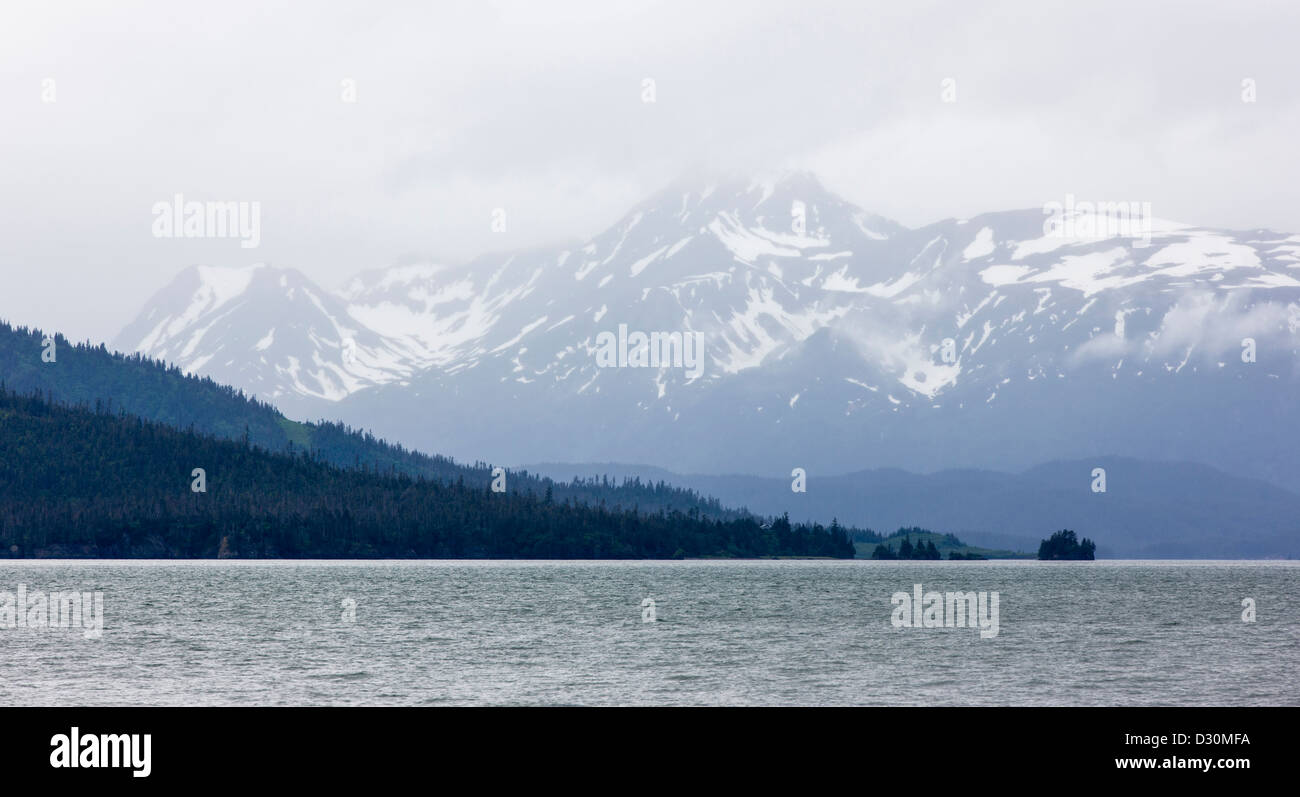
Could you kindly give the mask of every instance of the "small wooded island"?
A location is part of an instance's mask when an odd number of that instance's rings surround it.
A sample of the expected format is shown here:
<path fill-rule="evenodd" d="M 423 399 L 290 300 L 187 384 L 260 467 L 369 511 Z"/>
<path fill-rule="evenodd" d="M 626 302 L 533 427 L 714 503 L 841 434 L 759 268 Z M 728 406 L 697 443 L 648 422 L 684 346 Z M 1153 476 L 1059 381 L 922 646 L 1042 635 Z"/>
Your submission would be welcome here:
<path fill-rule="evenodd" d="M 1038 560 L 1095 560 L 1095 544 L 1086 537 L 1080 542 L 1075 532 L 1071 530 L 1062 530 L 1055 533 L 1048 539 L 1041 541 L 1038 553 Z"/>

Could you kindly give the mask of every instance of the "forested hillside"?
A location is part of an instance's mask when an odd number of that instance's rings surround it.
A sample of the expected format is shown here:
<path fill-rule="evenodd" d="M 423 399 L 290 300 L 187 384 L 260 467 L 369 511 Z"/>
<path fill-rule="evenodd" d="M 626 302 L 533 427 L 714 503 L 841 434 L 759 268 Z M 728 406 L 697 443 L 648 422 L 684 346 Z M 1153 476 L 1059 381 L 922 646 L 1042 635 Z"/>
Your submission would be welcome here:
<path fill-rule="evenodd" d="M 751 518 L 720 520 L 704 518 L 697 511 L 645 513 L 575 502 L 516 488 L 507 491 L 333 466 L 314 454 L 272 453 L 251 444 L 186 432 L 127 415 L 56 405 L 41 397 L 0 393 L 0 551 L 9 556 L 199 557 L 350 557 L 634 558 L 800 555 L 852 557 L 853 548 L 844 530 L 777 522 L 765 526 Z"/>
<path fill-rule="evenodd" d="M 492 469 L 487 463 L 462 464 L 445 457 L 426 454 L 390 444 L 362 431 L 331 422 L 301 423 L 285 418 L 276 408 L 212 380 L 186 374 L 178 368 L 143 357 L 110 352 L 104 345 L 75 344 L 55 334 L 52 348 L 44 343 L 47 333 L 0 322 L 0 387 L 24 396 L 37 391 L 53 401 L 109 412 L 122 412 L 179 429 L 255 445 L 272 452 L 294 452 L 349 469 L 364 469 L 486 488 L 492 480 Z M 643 512 L 694 511 L 706 516 L 732 519 L 747 516 L 687 489 L 632 478 L 615 483 L 603 478 L 556 483 L 524 472 L 508 473 L 509 487 L 543 493 L 550 487 L 556 499 L 636 508 Z"/>

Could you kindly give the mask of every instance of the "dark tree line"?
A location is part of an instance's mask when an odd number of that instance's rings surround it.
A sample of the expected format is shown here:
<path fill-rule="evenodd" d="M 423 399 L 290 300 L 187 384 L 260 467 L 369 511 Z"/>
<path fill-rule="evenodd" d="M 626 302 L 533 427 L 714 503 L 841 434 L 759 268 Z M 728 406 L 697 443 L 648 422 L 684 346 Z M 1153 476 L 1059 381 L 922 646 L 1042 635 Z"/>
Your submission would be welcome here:
<path fill-rule="evenodd" d="M 872 559 L 885 560 L 938 560 L 942 558 L 932 540 L 920 541 L 914 546 L 911 542 L 910 538 L 905 536 L 899 546 L 899 550 L 895 553 L 891 546 L 882 543 L 877 546 L 872 555 Z"/>
<path fill-rule="evenodd" d="M 621 494 L 592 479 L 593 499 L 582 499 L 532 479 L 507 480 L 508 491 L 500 494 L 459 474 L 455 479 L 430 478 L 362 463 L 340 468 L 318 447 L 273 452 L 253 442 L 251 433 L 235 440 L 149 421 L 106 406 L 69 406 L 42 396 L 0 391 L 0 556 L 211 557 L 221 554 L 240 557 L 619 558 L 668 558 L 690 556 L 854 556 L 849 529 L 793 523 L 785 516 L 768 524 L 749 516 L 711 517 L 699 507 L 647 511 L 634 501 L 660 487 L 643 485 Z M 205 470 L 206 492 L 192 492 L 193 469 Z"/>

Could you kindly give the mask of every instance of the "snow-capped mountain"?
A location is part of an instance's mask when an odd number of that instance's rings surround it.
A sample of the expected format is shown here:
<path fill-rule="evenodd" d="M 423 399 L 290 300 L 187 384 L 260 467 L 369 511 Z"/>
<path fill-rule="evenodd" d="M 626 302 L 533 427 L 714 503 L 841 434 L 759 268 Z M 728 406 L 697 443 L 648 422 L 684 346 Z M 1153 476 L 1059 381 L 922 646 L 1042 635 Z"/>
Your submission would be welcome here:
<path fill-rule="evenodd" d="M 1038 209 L 1000 212 L 910 229 L 845 203 L 805 174 L 777 180 L 673 185 L 634 208 L 616 225 L 582 244 L 481 257 L 461 266 L 410 265 L 365 272 L 332 294 L 292 270 L 190 269 L 154 299 L 114 343 L 234 384 L 300 414 L 338 416 L 412 445 L 458 456 L 509 462 L 568 460 L 640 462 L 682 471 L 833 472 L 885 465 L 926 470 L 943 466 L 1024 467 L 1053 458 L 1106 454 L 1199 460 L 1298 487 L 1294 403 L 1300 335 L 1300 235 L 1206 229 L 1146 218 L 1117 231 L 1083 204 L 1050 218 Z M 697 335 L 704 352 L 702 366 L 605 367 L 621 328 L 628 362 L 638 361 L 636 332 L 679 336 L 654 340 L 666 356 Z"/>
<path fill-rule="evenodd" d="M 270 402 L 301 397 L 336 401 L 360 389 L 410 374 L 421 360 L 421 351 L 403 349 L 401 340 L 384 337 L 351 317 L 343 299 L 318 287 L 296 270 L 259 265 L 240 269 L 225 269 L 201 266 L 189 268 L 151 299 L 144 312 L 119 334 L 113 345 L 122 350 L 134 350 L 241 388 Z"/>

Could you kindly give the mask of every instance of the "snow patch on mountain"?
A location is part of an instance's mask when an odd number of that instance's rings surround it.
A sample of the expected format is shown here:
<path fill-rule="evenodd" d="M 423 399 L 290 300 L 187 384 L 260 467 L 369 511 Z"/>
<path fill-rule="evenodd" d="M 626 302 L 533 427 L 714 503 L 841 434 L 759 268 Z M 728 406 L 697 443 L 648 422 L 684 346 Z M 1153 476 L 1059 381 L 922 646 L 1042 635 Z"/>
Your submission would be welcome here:
<path fill-rule="evenodd" d="M 967 260 L 973 260 L 985 257 L 993 253 L 997 249 L 994 240 L 994 233 L 991 227 L 986 226 L 981 229 L 974 239 L 963 251 L 962 255 Z"/>

